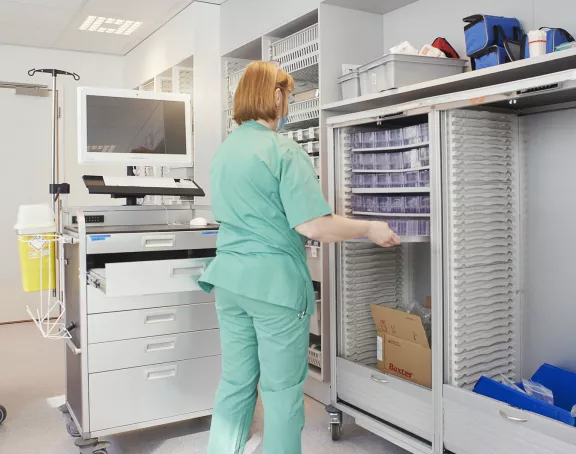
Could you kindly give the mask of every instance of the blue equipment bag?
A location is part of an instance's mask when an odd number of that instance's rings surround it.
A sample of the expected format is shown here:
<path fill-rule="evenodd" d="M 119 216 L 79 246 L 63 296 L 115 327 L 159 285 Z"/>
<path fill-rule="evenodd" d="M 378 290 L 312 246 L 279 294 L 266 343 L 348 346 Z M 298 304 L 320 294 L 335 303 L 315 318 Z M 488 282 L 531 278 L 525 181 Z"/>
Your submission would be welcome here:
<path fill-rule="evenodd" d="M 553 53 L 557 47 L 568 42 L 574 42 L 575 40 L 573 36 L 564 29 L 560 28 L 553 28 L 543 27 L 539 30 L 546 30 L 547 37 L 546 42 L 546 54 Z M 522 40 L 524 49 L 524 54 L 523 58 L 530 58 L 529 44 L 528 40 L 527 35 L 524 35 Z"/>
<path fill-rule="evenodd" d="M 471 57 L 475 54 L 486 49 L 491 46 L 497 46 L 504 47 L 504 42 L 506 39 L 515 40 L 520 40 L 522 33 L 522 29 L 518 19 L 485 15 L 474 15 L 463 19 L 467 24 L 465 27 L 466 51 L 467 55 Z"/>
<path fill-rule="evenodd" d="M 473 55 L 471 59 L 472 67 L 473 70 L 478 70 L 503 64 L 509 62 L 508 54 L 505 48 L 501 46 L 493 45 Z"/>

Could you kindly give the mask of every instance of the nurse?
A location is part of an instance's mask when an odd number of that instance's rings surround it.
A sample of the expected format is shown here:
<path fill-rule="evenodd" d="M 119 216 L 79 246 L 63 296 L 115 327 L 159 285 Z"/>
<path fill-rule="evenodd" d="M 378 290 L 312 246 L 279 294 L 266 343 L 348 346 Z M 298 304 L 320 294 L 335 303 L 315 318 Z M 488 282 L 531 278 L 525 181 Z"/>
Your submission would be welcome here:
<path fill-rule="evenodd" d="M 214 406 L 208 454 L 241 454 L 248 439 L 258 394 L 257 387 L 259 382 L 264 409 L 264 454 L 301 454 L 301 434 L 304 424 L 304 403 L 303 386 L 308 369 L 309 319 L 315 308 L 315 297 L 305 255 L 305 238 L 327 243 L 365 237 L 384 248 L 400 244 L 399 238 L 385 223 L 350 220 L 333 214 L 321 191 L 317 177 L 309 157 L 298 144 L 277 133 L 286 123 L 289 97 L 294 88 L 293 78 L 272 63 L 254 62 L 247 67 L 236 92 L 234 102 L 234 120 L 240 125 L 218 149 L 211 167 L 212 206 L 215 219 L 221 224 L 218 237 L 217 255 L 200 280 L 201 287 L 208 292 L 214 289 L 221 333 L 222 357 L 222 377 Z"/>

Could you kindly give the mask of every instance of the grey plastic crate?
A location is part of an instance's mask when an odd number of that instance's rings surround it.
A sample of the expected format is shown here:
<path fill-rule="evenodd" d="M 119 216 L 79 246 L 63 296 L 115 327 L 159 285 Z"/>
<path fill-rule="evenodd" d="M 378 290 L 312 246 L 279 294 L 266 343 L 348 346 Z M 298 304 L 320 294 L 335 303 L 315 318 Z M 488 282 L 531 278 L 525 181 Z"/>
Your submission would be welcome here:
<path fill-rule="evenodd" d="M 463 72 L 467 63 L 467 60 L 419 56 L 399 54 L 388 54 L 359 68 L 359 74 L 361 95 L 365 95 L 419 83 L 439 78 L 455 75 Z"/>
<path fill-rule="evenodd" d="M 338 80 L 341 87 L 343 100 L 354 98 L 360 96 L 360 86 L 358 70 L 354 70 L 349 73 L 339 77 Z"/>

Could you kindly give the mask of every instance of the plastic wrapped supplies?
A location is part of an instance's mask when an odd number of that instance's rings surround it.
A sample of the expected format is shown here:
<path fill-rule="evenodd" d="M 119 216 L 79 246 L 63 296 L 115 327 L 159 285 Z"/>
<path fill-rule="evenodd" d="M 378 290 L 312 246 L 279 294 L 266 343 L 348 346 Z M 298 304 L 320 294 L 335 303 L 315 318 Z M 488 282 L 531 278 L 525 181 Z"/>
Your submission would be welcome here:
<path fill-rule="evenodd" d="M 522 381 L 525 392 L 529 395 L 552 405 L 554 405 L 554 396 L 552 391 L 539 383 L 528 379 L 524 379 Z"/>
<path fill-rule="evenodd" d="M 416 55 L 419 55 L 419 51 L 414 47 L 407 41 L 405 41 L 391 48 L 390 49 L 390 53 L 393 54 Z"/>

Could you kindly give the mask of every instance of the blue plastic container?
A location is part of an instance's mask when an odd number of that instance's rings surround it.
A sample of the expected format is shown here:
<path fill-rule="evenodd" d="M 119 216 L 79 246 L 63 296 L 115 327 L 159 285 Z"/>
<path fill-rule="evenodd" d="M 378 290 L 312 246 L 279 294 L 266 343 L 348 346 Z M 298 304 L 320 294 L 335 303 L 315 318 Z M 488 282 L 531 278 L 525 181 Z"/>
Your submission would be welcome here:
<path fill-rule="evenodd" d="M 576 403 L 576 374 L 545 363 L 532 377 L 533 381 L 541 384 L 551 390 L 554 395 L 554 405 L 545 402 L 509 387 L 486 377 L 481 377 L 473 391 L 478 394 L 504 402 L 514 407 L 541 415 L 576 427 L 576 418 L 570 415 L 572 408 Z M 518 387 L 523 388 L 521 382 Z"/>

